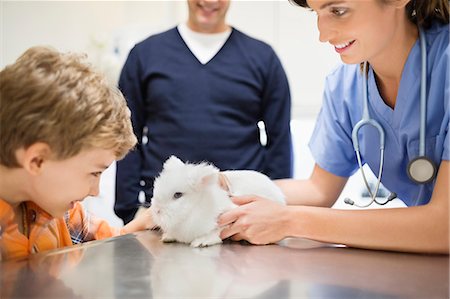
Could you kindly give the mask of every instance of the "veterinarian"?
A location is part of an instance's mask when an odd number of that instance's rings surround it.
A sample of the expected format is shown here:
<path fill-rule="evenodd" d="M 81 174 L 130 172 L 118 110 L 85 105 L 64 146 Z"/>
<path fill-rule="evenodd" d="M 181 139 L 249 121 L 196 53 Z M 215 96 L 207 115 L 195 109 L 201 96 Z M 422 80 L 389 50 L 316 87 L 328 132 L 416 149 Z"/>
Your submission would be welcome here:
<path fill-rule="evenodd" d="M 140 142 L 136 149 L 117 165 L 115 213 L 127 223 L 133 218 L 140 204 L 138 196 L 141 191 L 145 192 L 146 202 L 151 202 L 153 181 L 162 169 L 163 162 L 171 155 L 176 155 L 184 161 L 194 162 L 209 161 L 221 169 L 253 169 L 264 173 L 273 179 L 292 178 L 292 152 L 290 128 L 290 111 L 291 101 L 289 87 L 285 72 L 274 50 L 264 42 L 252 38 L 227 24 L 225 19 L 230 4 L 230 0 L 187 0 L 189 15 L 187 21 L 165 32 L 152 36 L 135 46 L 130 53 L 120 76 L 119 87 L 124 94 L 132 113 L 133 128 Z M 264 121 L 268 144 L 261 145 L 257 123 Z"/>
<path fill-rule="evenodd" d="M 267 244 L 292 236 L 368 249 L 448 254 L 449 250 L 449 125 L 449 0 L 396 0 L 338 1 L 292 0 L 301 7 L 308 7 L 316 13 L 321 42 L 329 42 L 345 63 L 326 78 L 323 105 L 309 145 L 316 163 L 310 178 L 306 180 L 281 180 L 277 182 L 287 197 L 288 207 L 254 196 L 232 198 L 240 206 L 222 215 L 218 224 L 229 226 L 222 231 L 221 238 L 244 239 L 256 244 Z M 338 198 L 349 177 L 367 163 L 381 183 L 402 200 L 409 208 L 358 210 L 339 210 L 330 208 Z M 382 204 L 386 201 L 375 200 L 378 186 L 369 191 L 373 198 L 368 204 Z M 356 199 L 346 199 L 345 203 L 365 207 Z"/>

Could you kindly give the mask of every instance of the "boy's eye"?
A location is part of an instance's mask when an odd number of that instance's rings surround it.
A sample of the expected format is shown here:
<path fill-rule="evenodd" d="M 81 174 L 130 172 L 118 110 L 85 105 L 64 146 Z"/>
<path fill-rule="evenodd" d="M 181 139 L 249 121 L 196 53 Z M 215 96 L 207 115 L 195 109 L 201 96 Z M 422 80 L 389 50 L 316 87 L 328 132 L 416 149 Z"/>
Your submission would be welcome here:
<path fill-rule="evenodd" d="M 175 192 L 173 196 L 174 199 L 178 199 L 182 197 L 183 195 L 183 193 L 179 192 Z"/>
<path fill-rule="evenodd" d="M 95 172 L 91 174 L 95 177 L 97 177 L 101 176 L 102 172 Z"/>

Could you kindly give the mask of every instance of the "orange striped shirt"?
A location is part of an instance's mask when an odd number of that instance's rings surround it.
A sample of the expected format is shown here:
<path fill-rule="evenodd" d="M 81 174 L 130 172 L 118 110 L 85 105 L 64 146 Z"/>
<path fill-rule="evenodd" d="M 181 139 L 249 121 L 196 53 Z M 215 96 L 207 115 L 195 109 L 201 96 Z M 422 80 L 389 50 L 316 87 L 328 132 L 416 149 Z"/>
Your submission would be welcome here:
<path fill-rule="evenodd" d="M 24 230 L 23 234 L 19 232 L 18 225 L 15 220 L 13 209 L 6 201 L 0 199 L 0 251 L 2 260 L 22 258 L 34 253 L 68 246 L 79 243 L 111 237 L 121 234 L 121 230 L 110 226 L 106 221 L 97 218 L 86 212 L 81 203 L 76 203 L 73 209 L 67 211 L 63 218 L 53 218 L 38 206 L 32 202 L 23 202 L 21 206 L 23 213 L 23 226 Z"/>

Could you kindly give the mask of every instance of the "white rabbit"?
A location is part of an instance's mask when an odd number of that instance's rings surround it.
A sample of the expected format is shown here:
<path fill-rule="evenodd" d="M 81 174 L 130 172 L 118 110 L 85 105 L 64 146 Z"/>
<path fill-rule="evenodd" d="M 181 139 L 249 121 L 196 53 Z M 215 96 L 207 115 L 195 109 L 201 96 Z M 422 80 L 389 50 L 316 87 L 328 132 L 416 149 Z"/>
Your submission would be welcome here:
<path fill-rule="evenodd" d="M 193 248 L 223 243 L 220 237 L 220 228 L 217 224 L 218 215 L 234 207 L 229 195 L 256 195 L 285 204 L 285 198 L 280 189 L 265 175 L 255 171 L 247 170 L 228 171 L 220 172 L 218 168 L 208 163 L 192 164 L 184 163 L 175 156 L 172 156 L 164 163 L 162 173 L 155 179 L 151 210 L 155 224 L 160 227 L 163 233 L 162 240 L 166 242 L 176 241 L 190 244 Z"/>

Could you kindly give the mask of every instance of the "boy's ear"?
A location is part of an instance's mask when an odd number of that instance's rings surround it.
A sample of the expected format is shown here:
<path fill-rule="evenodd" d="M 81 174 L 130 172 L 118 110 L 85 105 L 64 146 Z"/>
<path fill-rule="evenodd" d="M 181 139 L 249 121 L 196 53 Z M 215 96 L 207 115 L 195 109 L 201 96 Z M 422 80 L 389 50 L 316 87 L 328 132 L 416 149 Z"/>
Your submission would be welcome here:
<path fill-rule="evenodd" d="M 37 174 L 41 171 L 43 163 L 50 158 L 51 152 L 50 146 L 48 144 L 41 142 L 37 142 L 26 148 L 23 148 L 17 151 L 16 156 L 20 165 L 31 174 Z"/>

